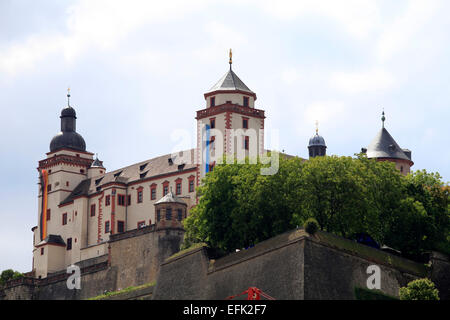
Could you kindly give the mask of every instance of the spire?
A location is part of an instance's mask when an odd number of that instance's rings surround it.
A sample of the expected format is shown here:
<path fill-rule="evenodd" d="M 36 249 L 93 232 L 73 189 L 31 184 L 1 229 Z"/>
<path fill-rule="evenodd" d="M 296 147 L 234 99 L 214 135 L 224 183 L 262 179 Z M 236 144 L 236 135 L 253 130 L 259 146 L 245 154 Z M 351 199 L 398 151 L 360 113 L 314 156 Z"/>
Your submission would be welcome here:
<path fill-rule="evenodd" d="M 316 127 L 316 135 L 318 135 L 318 124 L 319 124 L 318 120 L 315 121 Z"/>
<path fill-rule="evenodd" d="M 230 71 L 232 68 L 232 50 L 230 47 L 229 53 L 229 57 Z"/>
<path fill-rule="evenodd" d="M 68 107 L 70 107 L 70 87 L 68 87 L 67 92 L 68 103 Z"/>
<path fill-rule="evenodd" d="M 385 116 L 384 108 L 383 110 L 382 115 L 381 121 L 382 119 L 382 126 L 384 129 L 384 123 L 386 119 Z"/>

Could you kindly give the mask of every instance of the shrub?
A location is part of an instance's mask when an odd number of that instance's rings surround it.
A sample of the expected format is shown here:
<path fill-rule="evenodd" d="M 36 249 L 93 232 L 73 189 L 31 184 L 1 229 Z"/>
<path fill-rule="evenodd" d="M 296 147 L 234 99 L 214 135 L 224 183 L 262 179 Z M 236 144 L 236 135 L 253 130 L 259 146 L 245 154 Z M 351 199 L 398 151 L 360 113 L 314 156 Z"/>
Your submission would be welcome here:
<path fill-rule="evenodd" d="M 425 278 L 423 279 L 419 279 L 409 282 L 407 286 L 400 288 L 399 292 L 400 300 L 439 300 L 438 290 L 436 289 L 434 283 L 430 280 Z"/>
<path fill-rule="evenodd" d="M 307 232 L 312 235 L 312 234 L 316 233 L 319 229 L 319 225 L 316 219 L 312 218 L 310 218 L 306 220 L 304 224 L 304 228 L 306 231 Z"/>

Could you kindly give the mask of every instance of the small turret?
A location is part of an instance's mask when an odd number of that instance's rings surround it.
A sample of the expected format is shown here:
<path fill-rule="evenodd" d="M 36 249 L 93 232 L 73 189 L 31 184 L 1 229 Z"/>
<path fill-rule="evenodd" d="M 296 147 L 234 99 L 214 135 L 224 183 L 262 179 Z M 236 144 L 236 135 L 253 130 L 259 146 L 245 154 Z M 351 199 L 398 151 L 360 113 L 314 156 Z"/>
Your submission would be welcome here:
<path fill-rule="evenodd" d="M 308 147 L 309 151 L 309 158 L 313 158 L 319 156 L 325 156 L 326 154 L 326 149 L 327 147 L 324 138 L 318 134 L 318 123 L 316 120 L 316 134 L 312 137 L 310 138 Z"/>

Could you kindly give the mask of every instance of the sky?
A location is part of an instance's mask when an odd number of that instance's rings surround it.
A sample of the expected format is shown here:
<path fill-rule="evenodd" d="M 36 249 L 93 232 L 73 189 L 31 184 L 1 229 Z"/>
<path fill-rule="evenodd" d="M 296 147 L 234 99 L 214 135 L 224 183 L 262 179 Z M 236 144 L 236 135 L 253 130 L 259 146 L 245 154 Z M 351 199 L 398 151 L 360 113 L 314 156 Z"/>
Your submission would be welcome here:
<path fill-rule="evenodd" d="M 67 103 L 67 88 L 71 87 L 71 104 L 77 112 L 77 130 L 85 139 L 88 151 L 96 153 L 107 169 L 112 170 L 171 152 L 178 143 L 173 135 L 176 130 L 192 131 L 190 147 L 195 147 L 195 112 L 205 107 L 204 93 L 228 71 L 228 49 L 233 49 L 233 70 L 257 96 L 256 107 L 266 111 L 265 131 L 279 130 L 279 150 L 306 158 L 308 140 L 315 132 L 315 121 L 319 120 L 319 133 L 326 139 L 328 155 L 351 156 L 368 146 L 381 127 L 381 111 L 386 113 L 385 126 L 400 146 L 412 150 L 413 170 L 423 169 L 440 173 L 444 181 L 450 181 L 450 151 L 448 147 L 450 111 L 450 18 L 450 0 L 386 0 L 310 0 L 143 1 L 89 0 L 0 0 L 0 145 L 3 177 L 0 181 L 0 271 L 9 268 L 23 272 L 32 271 L 32 227 L 37 225 L 38 161 L 46 157 L 51 139 L 60 129 L 60 111 Z"/>

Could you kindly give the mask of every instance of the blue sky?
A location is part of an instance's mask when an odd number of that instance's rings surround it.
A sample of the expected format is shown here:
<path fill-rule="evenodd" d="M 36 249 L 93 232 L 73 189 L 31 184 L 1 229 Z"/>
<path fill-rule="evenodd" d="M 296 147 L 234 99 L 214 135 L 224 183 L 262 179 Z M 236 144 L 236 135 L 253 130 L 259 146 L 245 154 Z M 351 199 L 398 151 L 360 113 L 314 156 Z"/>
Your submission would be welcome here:
<path fill-rule="evenodd" d="M 233 48 L 233 69 L 257 96 L 256 107 L 266 111 L 266 128 L 280 130 L 280 146 L 285 152 L 307 158 L 307 141 L 314 132 L 316 119 L 328 146 L 327 154 L 352 155 L 368 145 L 381 127 L 382 107 L 386 113 L 386 127 L 401 147 L 412 150 L 414 168 L 440 172 L 446 182 L 450 180 L 450 152 L 448 147 L 450 110 L 450 36 L 450 1 L 372 1 L 368 0 L 276 1 L 206 1 L 0 0 L 0 105 L 2 117 L 0 129 L 3 177 L 0 183 L 1 204 L 0 211 L 0 269 L 13 268 L 23 272 L 32 270 L 32 227 L 37 224 L 38 161 L 45 157 L 51 139 L 59 130 L 59 113 L 66 104 L 66 88 L 71 87 L 71 103 L 77 111 L 77 130 L 85 138 L 88 150 L 99 154 L 108 171 L 172 151 L 176 144 L 171 135 L 177 129 L 190 131 L 194 142 L 195 111 L 204 108 L 203 94 L 228 70 L 228 49 Z"/>

